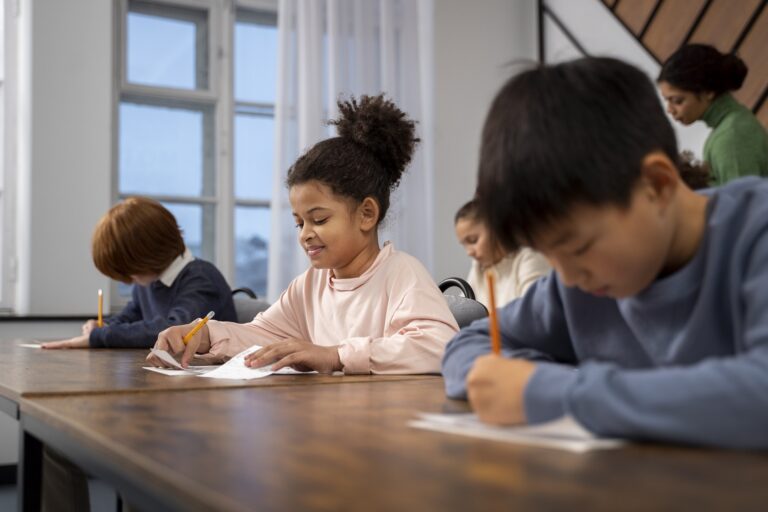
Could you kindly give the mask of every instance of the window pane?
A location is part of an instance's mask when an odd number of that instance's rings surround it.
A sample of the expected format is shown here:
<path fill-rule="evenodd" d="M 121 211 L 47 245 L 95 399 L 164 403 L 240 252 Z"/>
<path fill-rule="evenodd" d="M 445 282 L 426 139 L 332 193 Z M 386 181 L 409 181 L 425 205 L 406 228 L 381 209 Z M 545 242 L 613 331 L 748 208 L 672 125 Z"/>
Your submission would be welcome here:
<path fill-rule="evenodd" d="M 277 60 L 277 30 L 276 26 L 239 22 L 235 25 L 235 68 L 234 72 L 235 82 L 235 101 L 244 101 L 260 103 L 274 104 L 275 100 Z"/>
<path fill-rule="evenodd" d="M 270 117 L 247 115 L 235 115 L 235 140 L 234 144 L 235 158 L 235 194 L 237 198 L 258 199 L 270 200 L 272 188 L 273 160 L 274 120 Z"/>
<path fill-rule="evenodd" d="M 162 204 L 174 215 L 181 230 L 184 241 L 187 247 L 195 257 L 202 257 L 203 236 L 202 219 L 203 217 L 202 206 L 198 205 L 167 203 Z"/>
<path fill-rule="evenodd" d="M 120 107 L 119 180 L 119 190 L 121 194 L 143 194 L 199 196 L 204 192 L 203 182 L 204 178 L 203 143 L 204 123 L 208 121 L 204 112 L 175 108 L 159 107 L 123 102 Z M 212 190 L 205 192 L 212 194 Z"/>
<path fill-rule="evenodd" d="M 270 228 L 270 213 L 269 208 L 237 207 L 235 213 L 235 257 L 236 263 L 234 287 L 249 287 L 261 297 L 265 297 L 267 290 L 267 279 L 268 247 Z"/>
<path fill-rule="evenodd" d="M 132 83 L 189 89 L 207 87 L 205 63 L 206 46 L 204 34 L 199 29 L 202 21 L 197 23 L 192 20 L 180 19 L 128 12 L 126 41 L 127 51 L 126 62 L 127 80 Z M 198 15 L 203 21 L 206 15 L 201 11 Z M 189 13 L 194 15 L 194 10 Z"/>

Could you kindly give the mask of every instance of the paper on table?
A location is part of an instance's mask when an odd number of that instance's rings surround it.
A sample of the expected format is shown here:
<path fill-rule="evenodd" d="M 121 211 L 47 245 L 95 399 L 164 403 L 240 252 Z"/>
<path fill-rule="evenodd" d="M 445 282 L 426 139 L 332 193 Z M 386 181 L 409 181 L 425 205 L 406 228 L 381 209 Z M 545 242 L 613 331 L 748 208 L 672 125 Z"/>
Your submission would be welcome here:
<path fill-rule="evenodd" d="M 439 414 L 419 413 L 420 419 L 409 422 L 409 426 L 424 429 L 501 441 L 524 444 L 542 447 L 557 448 L 579 453 L 597 449 L 617 448 L 625 444 L 625 440 L 598 438 L 582 427 L 569 415 L 553 421 L 536 425 L 528 425 L 507 427 L 495 426 L 481 423 L 475 414 Z"/>
<path fill-rule="evenodd" d="M 199 375 L 214 370 L 217 366 L 190 366 L 187 368 L 182 367 L 178 361 L 166 351 L 152 348 L 150 349 L 151 353 L 174 368 L 170 369 L 168 368 L 148 367 L 144 367 L 144 369 L 165 375 L 172 376 L 180 376 Z"/>
<path fill-rule="evenodd" d="M 41 348 L 42 346 L 41 344 L 35 343 L 21 343 L 17 346 L 27 348 Z"/>
<path fill-rule="evenodd" d="M 152 354 L 175 368 L 171 369 L 166 368 L 144 367 L 144 369 L 170 376 L 194 375 L 203 377 L 221 379 L 242 379 L 246 380 L 265 377 L 272 374 L 300 374 L 308 372 L 299 372 L 289 368 L 283 368 L 277 371 L 270 370 L 270 365 L 259 368 L 245 367 L 244 358 L 262 347 L 255 345 L 243 351 L 235 356 L 226 363 L 220 366 L 191 366 L 185 369 L 165 350 L 151 349 Z"/>
<path fill-rule="evenodd" d="M 274 374 L 300 374 L 308 372 L 299 372 L 289 367 L 282 368 L 277 371 L 272 371 L 268 365 L 258 368 L 253 368 L 245 366 L 245 357 L 263 347 L 255 345 L 238 354 L 224 364 L 216 368 L 216 369 L 201 376 L 206 378 L 229 379 L 244 379 L 246 380 L 265 377 Z"/>

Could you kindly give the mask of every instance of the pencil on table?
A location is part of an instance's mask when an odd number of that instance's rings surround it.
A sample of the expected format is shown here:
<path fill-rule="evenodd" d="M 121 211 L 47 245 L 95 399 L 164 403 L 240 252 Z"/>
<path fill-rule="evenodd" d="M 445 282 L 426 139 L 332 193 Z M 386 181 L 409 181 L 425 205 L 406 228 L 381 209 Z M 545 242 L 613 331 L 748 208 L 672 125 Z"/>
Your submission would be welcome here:
<path fill-rule="evenodd" d="M 97 326 L 99 327 L 103 327 L 103 293 L 102 289 L 98 289 L 98 305 L 97 322 Z"/>
<path fill-rule="evenodd" d="M 183 341 L 186 345 L 193 337 L 214 315 L 214 311 L 210 311 L 204 318 L 198 320 L 197 324 L 185 335 L 183 337 Z"/>
<path fill-rule="evenodd" d="M 495 299 L 495 282 L 493 271 L 486 271 L 486 279 L 488 284 L 490 308 L 489 307 L 490 326 L 491 340 L 493 353 L 497 355 L 501 355 L 501 342 L 496 308 Z"/>

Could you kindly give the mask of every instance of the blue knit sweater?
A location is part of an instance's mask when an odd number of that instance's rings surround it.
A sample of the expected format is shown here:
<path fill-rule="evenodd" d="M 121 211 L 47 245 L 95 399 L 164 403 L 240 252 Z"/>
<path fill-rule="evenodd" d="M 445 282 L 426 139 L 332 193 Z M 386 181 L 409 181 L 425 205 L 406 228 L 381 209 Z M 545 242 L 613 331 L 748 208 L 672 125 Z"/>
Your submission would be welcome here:
<path fill-rule="evenodd" d="M 505 356 L 538 360 L 536 369 L 524 392 L 525 413 L 530 422 L 539 422 L 570 414 L 592 432 L 605 436 L 745 448 L 768 448 L 768 181 L 753 177 L 736 180 L 718 189 L 710 189 L 705 234 L 697 254 L 685 267 L 659 280 L 634 297 L 617 300 L 592 296 L 574 288 L 566 288 L 554 272 L 536 283 L 527 293 L 498 312 Z M 449 397 L 466 397 L 465 378 L 476 357 L 489 352 L 488 320 L 481 320 L 460 331 L 448 345 L 442 366 Z"/>
<path fill-rule="evenodd" d="M 148 348 L 153 346 L 159 333 L 170 326 L 189 323 L 197 318 L 201 318 L 213 309 L 217 320 L 237 321 L 230 288 L 221 274 L 215 266 L 208 262 L 197 259 L 187 264 L 168 288 L 158 280 L 147 286 L 134 285 L 131 300 L 119 314 L 106 320 L 104 327 L 94 329 L 90 335 L 89 342 L 91 347 L 128 348 Z"/>

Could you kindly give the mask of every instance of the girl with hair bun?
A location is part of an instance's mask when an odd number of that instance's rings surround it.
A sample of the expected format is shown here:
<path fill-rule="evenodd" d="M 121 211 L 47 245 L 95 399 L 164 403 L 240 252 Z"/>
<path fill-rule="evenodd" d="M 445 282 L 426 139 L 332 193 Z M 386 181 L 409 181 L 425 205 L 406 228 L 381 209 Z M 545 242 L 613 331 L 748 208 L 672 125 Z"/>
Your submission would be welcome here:
<path fill-rule="evenodd" d="M 709 167 L 717 186 L 732 179 L 747 175 L 768 176 L 768 133 L 749 109 L 734 99 L 730 92 L 740 89 L 749 70 L 740 58 L 732 54 L 723 54 L 711 46 L 691 43 L 680 48 L 665 62 L 657 80 L 662 95 L 667 103 L 667 111 L 678 121 L 685 125 L 689 125 L 698 120 L 703 120 L 712 130 L 704 145 L 703 160 Z"/>
<path fill-rule="evenodd" d="M 330 123 L 337 126 L 338 136 L 319 142 L 299 158 L 288 171 L 289 197 L 298 231 L 298 241 L 308 256 L 312 267 L 292 281 L 276 303 L 247 324 L 209 321 L 186 346 L 182 340 L 193 324 L 169 328 L 161 333 L 154 347 L 180 354 L 183 366 L 196 356 L 216 360 L 224 360 L 255 344 L 263 347 L 246 357 L 246 365 L 256 368 L 271 364 L 274 371 L 286 366 L 302 371 L 361 373 L 440 373 L 440 364 L 446 343 L 459 329 L 438 287 L 418 260 L 394 249 L 390 242 L 380 246 L 377 228 L 389 209 L 391 191 L 397 186 L 418 142 L 413 121 L 382 95 L 339 102 L 340 118 Z M 152 355 L 147 360 L 158 366 L 165 365 Z"/>

